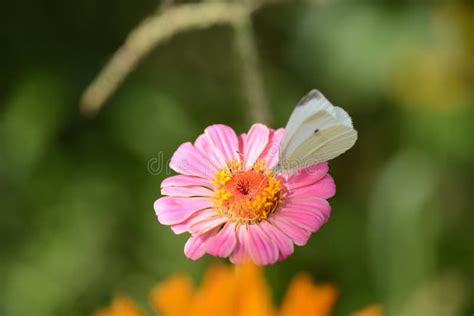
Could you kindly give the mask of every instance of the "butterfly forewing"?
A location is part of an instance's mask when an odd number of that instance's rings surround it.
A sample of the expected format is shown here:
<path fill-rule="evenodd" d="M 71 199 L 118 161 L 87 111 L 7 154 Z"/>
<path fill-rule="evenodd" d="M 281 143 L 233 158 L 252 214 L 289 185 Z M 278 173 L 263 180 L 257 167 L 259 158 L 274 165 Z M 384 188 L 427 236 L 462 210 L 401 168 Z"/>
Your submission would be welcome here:
<path fill-rule="evenodd" d="M 323 95 L 316 90 L 312 90 L 309 94 L 302 99 L 293 112 L 287 124 L 284 140 L 282 142 L 280 150 L 280 160 L 278 169 L 288 172 L 293 172 L 299 169 L 335 158 L 353 146 L 357 138 L 357 133 L 353 128 L 350 116 L 341 108 L 333 106 Z"/>
<path fill-rule="evenodd" d="M 330 102 L 317 90 L 312 90 L 298 102 L 293 111 L 289 119 L 285 128 L 285 135 L 283 139 L 281 144 L 281 148 L 285 148 L 289 145 L 290 140 L 300 127 L 305 121 L 307 119 L 318 112 L 324 110 L 328 112 L 333 115 L 337 115 L 336 114 L 333 109 L 334 108 Z"/>
<path fill-rule="evenodd" d="M 337 122 L 333 115 L 330 114 L 326 111 L 322 110 L 315 113 L 311 116 L 306 118 L 306 120 L 300 124 L 291 137 L 286 147 L 283 148 L 281 153 L 283 157 L 288 156 L 293 153 L 296 149 L 312 136 L 317 134 L 325 128 L 333 125 Z"/>

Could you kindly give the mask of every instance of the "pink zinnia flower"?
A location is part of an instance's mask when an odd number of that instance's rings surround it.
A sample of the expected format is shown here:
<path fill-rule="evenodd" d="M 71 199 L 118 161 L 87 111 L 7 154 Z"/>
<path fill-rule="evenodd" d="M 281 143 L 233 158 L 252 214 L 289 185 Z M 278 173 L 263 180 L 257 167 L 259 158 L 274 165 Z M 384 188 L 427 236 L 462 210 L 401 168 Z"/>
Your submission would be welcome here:
<path fill-rule="evenodd" d="M 285 129 L 273 130 L 261 124 L 254 124 L 247 134 L 236 135 L 232 128 L 224 125 L 212 125 L 192 144 L 188 142 L 181 145 L 174 154 L 169 166 L 179 174 L 165 179 L 161 185 L 161 193 L 166 196 L 157 200 L 154 205 L 158 221 L 164 225 L 169 225 L 177 235 L 188 231 L 191 235 L 184 248 L 185 255 L 189 258 L 195 260 L 206 254 L 222 257 L 229 257 L 231 262 L 238 263 L 250 260 L 259 265 L 271 264 L 284 259 L 293 253 L 293 245 L 306 245 L 311 234 L 317 231 L 329 219 L 331 208 L 327 200 L 335 194 L 335 184 L 328 172 L 328 162 L 316 164 L 291 174 L 282 173 L 271 169 L 278 163 L 278 149 Z"/>

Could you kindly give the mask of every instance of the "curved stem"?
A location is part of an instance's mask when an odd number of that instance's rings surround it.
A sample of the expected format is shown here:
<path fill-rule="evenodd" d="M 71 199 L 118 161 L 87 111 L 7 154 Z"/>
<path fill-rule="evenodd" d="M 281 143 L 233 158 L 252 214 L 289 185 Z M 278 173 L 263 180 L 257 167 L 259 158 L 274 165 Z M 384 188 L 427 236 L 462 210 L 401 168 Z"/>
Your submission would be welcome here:
<path fill-rule="evenodd" d="M 205 2 L 197 4 L 187 4 L 174 7 L 171 7 L 159 15 L 151 17 L 142 22 L 137 28 L 132 31 L 121 48 L 115 53 L 111 59 L 85 91 L 81 100 L 81 111 L 85 114 L 94 114 L 98 111 L 136 65 L 143 58 L 157 45 L 169 39 L 178 33 L 189 30 L 206 28 L 216 24 L 234 24 L 247 14 L 242 5 L 234 3 Z"/>

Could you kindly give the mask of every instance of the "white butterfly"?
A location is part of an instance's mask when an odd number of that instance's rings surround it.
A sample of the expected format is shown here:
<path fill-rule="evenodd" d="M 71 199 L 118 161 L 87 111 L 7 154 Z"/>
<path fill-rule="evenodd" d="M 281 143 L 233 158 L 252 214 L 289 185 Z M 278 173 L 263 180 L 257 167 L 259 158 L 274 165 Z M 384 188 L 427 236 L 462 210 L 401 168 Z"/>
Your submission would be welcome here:
<path fill-rule="evenodd" d="M 352 147 L 355 143 L 357 139 L 357 132 L 353 127 L 350 116 L 341 108 L 333 105 L 317 90 L 312 90 L 299 101 L 292 113 L 286 126 L 284 137 L 280 145 L 279 158 L 279 164 L 273 169 L 282 172 L 290 173 L 317 163 L 325 162 L 338 156 Z"/>

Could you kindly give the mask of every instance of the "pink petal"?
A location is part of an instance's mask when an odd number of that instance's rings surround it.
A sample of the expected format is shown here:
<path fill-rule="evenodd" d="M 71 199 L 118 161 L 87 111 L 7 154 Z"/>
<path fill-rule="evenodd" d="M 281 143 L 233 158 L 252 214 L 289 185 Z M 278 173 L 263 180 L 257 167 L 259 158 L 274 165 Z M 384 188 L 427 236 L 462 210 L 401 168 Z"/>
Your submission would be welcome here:
<path fill-rule="evenodd" d="M 181 145 L 176 151 L 171 158 L 170 167 L 177 172 L 183 174 L 191 176 L 196 176 L 209 179 L 212 179 L 217 171 L 217 168 L 211 164 L 211 162 L 202 154 L 189 142 Z"/>
<path fill-rule="evenodd" d="M 199 210 L 195 212 L 188 218 L 184 221 L 183 222 L 171 225 L 170 226 L 170 227 L 175 234 L 180 234 L 185 232 L 189 232 L 189 226 L 193 219 L 201 215 L 201 213 L 208 211 L 210 209 L 202 209 L 204 210 Z"/>
<path fill-rule="evenodd" d="M 239 147 L 239 143 L 238 138 L 236 134 L 233 129 L 225 125 L 220 124 L 216 124 L 208 127 L 205 129 L 205 133 L 208 137 L 210 141 L 215 147 L 222 155 L 226 161 L 230 161 L 234 158 L 238 159 L 239 157 L 238 153 Z M 226 165 L 224 163 L 223 167 Z"/>
<path fill-rule="evenodd" d="M 214 192 L 206 188 L 198 186 L 190 186 L 188 187 L 165 187 L 161 189 L 161 194 L 163 195 L 174 196 L 189 197 L 193 196 L 210 197 L 213 193 Z"/>
<path fill-rule="evenodd" d="M 243 163 L 245 160 L 244 153 L 244 149 L 247 139 L 247 134 L 245 133 L 243 133 L 238 136 L 239 142 L 239 153 L 240 161 L 243 165 Z"/>
<path fill-rule="evenodd" d="M 277 245 L 274 241 L 270 239 L 266 233 L 264 232 L 259 224 L 253 224 L 248 226 L 248 248 L 249 254 L 253 261 L 258 265 L 265 265 L 275 263 L 279 257 L 279 253 Z"/>
<path fill-rule="evenodd" d="M 248 258 L 246 247 L 246 240 L 248 233 L 246 226 L 242 225 L 238 225 L 237 227 L 236 225 L 236 235 L 237 241 L 234 249 L 229 258 L 232 263 L 235 264 L 240 264 L 245 262 L 249 259 Z"/>
<path fill-rule="evenodd" d="M 244 153 L 244 149 L 247 139 L 247 133 L 243 133 L 238 136 L 239 141 L 239 151 L 242 155 Z"/>
<path fill-rule="evenodd" d="M 251 128 L 247 136 L 246 141 L 244 145 L 244 155 L 246 163 L 244 164 L 248 167 L 251 167 L 255 163 L 262 153 L 266 147 L 268 143 L 269 139 L 269 134 L 270 134 L 269 130 L 265 125 L 261 124 L 254 124 Z"/>
<path fill-rule="evenodd" d="M 299 227 L 279 214 L 275 212 L 268 220 L 287 236 L 296 244 L 301 246 L 306 244 L 310 236 L 310 232 L 304 229 Z"/>
<path fill-rule="evenodd" d="M 334 196 L 336 191 L 336 186 L 333 179 L 330 175 L 325 175 L 322 179 L 315 183 L 305 186 L 301 186 L 290 190 L 289 197 L 296 196 L 310 196 L 322 198 L 326 199 Z"/>
<path fill-rule="evenodd" d="M 187 219 L 195 212 L 202 209 L 209 208 L 213 206 L 211 199 L 207 198 L 198 197 L 194 198 L 174 197 L 163 197 L 154 202 L 154 208 L 157 216 L 160 223 L 166 225 L 170 225 L 180 223 Z"/>
<path fill-rule="evenodd" d="M 331 207 L 327 200 L 321 198 L 313 197 L 293 197 L 287 199 L 281 207 L 279 211 L 281 212 L 285 212 L 292 209 L 299 210 L 307 212 L 319 213 L 323 214 L 327 218 L 329 218 L 331 210 Z"/>
<path fill-rule="evenodd" d="M 192 219 L 189 224 L 189 230 L 192 235 L 199 235 L 204 233 L 224 223 L 228 220 L 226 217 L 218 215 L 214 209 L 207 209 L 198 216 Z"/>
<path fill-rule="evenodd" d="M 189 259 L 196 260 L 203 256 L 206 252 L 206 246 L 205 242 L 206 240 L 206 236 L 191 236 L 187 241 L 184 248 L 184 252 L 185 254 Z"/>
<path fill-rule="evenodd" d="M 326 200 L 318 198 L 305 198 L 300 200 L 296 199 L 287 199 L 279 210 L 278 215 L 297 226 L 311 232 L 315 232 L 319 230 L 321 226 L 327 222 L 330 216 L 331 207 Z"/>
<path fill-rule="evenodd" d="M 267 145 L 260 158 L 266 161 L 268 169 L 273 167 L 278 163 L 281 141 L 282 137 L 283 138 L 285 130 L 281 128 L 275 131 L 271 130 L 270 131 L 270 135 L 269 139 L 270 139 Z"/>
<path fill-rule="evenodd" d="M 202 134 L 195 140 L 194 146 L 200 151 L 202 155 L 206 156 L 211 163 L 218 169 L 220 169 L 226 166 L 226 161 L 225 157 L 220 150 L 217 149 L 212 143 L 209 138 L 206 134 Z"/>
<path fill-rule="evenodd" d="M 209 222 L 205 224 L 205 221 L 212 221 L 216 218 L 216 214 L 214 209 L 210 208 L 211 209 L 205 209 L 194 212 L 191 216 L 184 221 L 180 223 L 174 224 L 170 226 L 175 234 L 180 234 L 186 232 L 190 232 L 194 235 L 198 235 L 203 233 L 221 224 L 222 222 L 216 220 L 215 225 Z M 202 229 L 206 226 L 213 226 L 208 229 Z M 201 227 L 202 231 L 199 230 Z"/>
<path fill-rule="evenodd" d="M 299 227 L 304 229 L 310 232 L 315 232 L 327 221 L 327 217 L 324 216 L 324 214 L 316 212 L 304 211 L 292 209 L 288 209 L 279 213 L 280 218 L 286 219 L 287 221 L 292 223 Z"/>
<path fill-rule="evenodd" d="M 188 226 L 186 220 L 185 222 L 177 224 L 171 225 L 170 227 L 173 232 L 178 235 L 189 231 Z"/>
<path fill-rule="evenodd" d="M 315 183 L 324 177 L 328 172 L 329 168 L 327 162 L 323 162 L 325 163 L 316 164 L 304 169 L 298 171 L 290 176 L 288 180 L 288 185 L 291 190 L 300 187 L 309 185 Z"/>
<path fill-rule="evenodd" d="M 294 250 L 293 243 L 284 233 L 270 223 L 266 221 L 262 221 L 260 224 L 262 228 L 266 233 L 270 239 L 274 241 L 277 245 L 279 250 L 279 260 L 283 260 L 293 253 Z"/>
<path fill-rule="evenodd" d="M 213 188 L 213 186 L 210 180 L 198 177 L 183 175 L 176 175 L 167 178 L 163 180 L 161 184 L 161 188 L 167 187 L 182 186 L 202 186 L 204 187 Z"/>
<path fill-rule="evenodd" d="M 223 257 L 227 257 L 231 254 L 235 247 L 237 242 L 236 236 L 236 232 L 235 223 L 229 222 L 215 235 L 209 238 L 208 242 L 206 244 L 207 253 L 216 256 Z"/>

